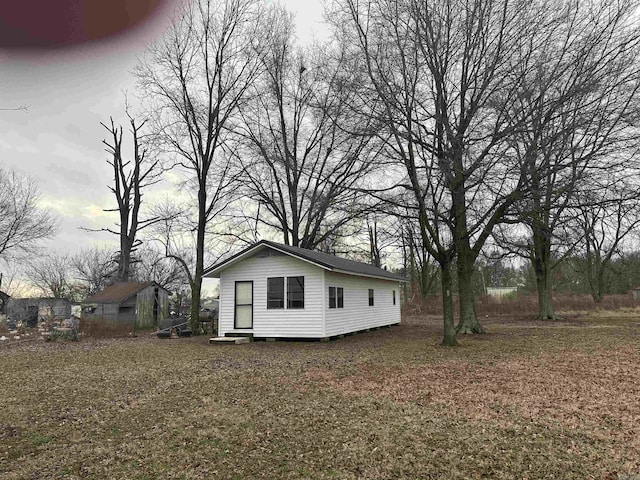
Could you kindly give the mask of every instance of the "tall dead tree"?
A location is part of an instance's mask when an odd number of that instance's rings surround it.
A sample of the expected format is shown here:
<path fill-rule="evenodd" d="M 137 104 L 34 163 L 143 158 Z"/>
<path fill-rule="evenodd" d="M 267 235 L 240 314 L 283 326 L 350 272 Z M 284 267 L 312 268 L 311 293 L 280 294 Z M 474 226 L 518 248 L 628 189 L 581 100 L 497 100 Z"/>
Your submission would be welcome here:
<path fill-rule="evenodd" d="M 117 268 L 113 281 L 126 282 L 130 280 L 134 253 L 141 243 L 139 236 L 140 231 L 157 221 L 157 218 L 142 219 L 140 210 L 143 202 L 143 190 L 160 181 L 158 169 L 158 160 L 150 161 L 146 158 L 148 151 L 142 144 L 141 130 L 146 122 L 141 122 L 138 126 L 135 119 L 127 113 L 129 119 L 133 145 L 133 154 L 130 160 L 124 158 L 122 150 L 123 130 L 121 126 L 116 127 L 112 118 L 109 125 L 102 123 L 103 127 L 109 131 L 111 138 L 103 141 L 110 156 L 107 162 L 113 169 L 113 184 L 108 187 L 116 199 L 117 208 L 105 209 L 106 212 L 117 212 L 119 217 L 118 230 L 107 228 L 99 229 L 118 236 L 120 247 L 118 253 Z"/>
<path fill-rule="evenodd" d="M 195 246 L 195 265 L 191 276 L 192 298 L 191 321 L 195 331 L 199 328 L 200 297 L 204 265 L 207 225 L 217 217 L 226 205 L 227 195 L 233 190 L 234 184 L 230 161 L 231 155 L 227 149 L 229 130 L 246 100 L 248 90 L 260 72 L 260 52 L 264 42 L 268 43 L 268 32 L 263 27 L 260 4 L 257 0 L 200 0 L 185 4 L 177 13 L 177 17 L 162 40 L 150 46 L 145 56 L 135 70 L 140 91 L 145 97 L 154 121 L 152 126 L 157 144 L 175 158 L 176 164 L 186 176 L 186 186 L 194 191 L 196 208 L 194 216 Z"/>

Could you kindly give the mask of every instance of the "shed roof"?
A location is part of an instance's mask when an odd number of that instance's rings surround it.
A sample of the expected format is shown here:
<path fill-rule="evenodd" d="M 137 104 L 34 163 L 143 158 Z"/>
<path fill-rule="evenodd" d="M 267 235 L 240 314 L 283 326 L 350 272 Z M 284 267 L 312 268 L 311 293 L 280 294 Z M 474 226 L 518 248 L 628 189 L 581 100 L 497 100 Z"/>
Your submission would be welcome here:
<path fill-rule="evenodd" d="M 149 281 L 145 282 L 122 282 L 116 283 L 93 295 L 87 298 L 83 303 L 98 303 L 100 304 L 115 303 L 119 304 L 124 302 L 137 294 L 146 288 L 152 285 L 158 285 L 154 282 Z"/>
<path fill-rule="evenodd" d="M 313 264 L 327 270 L 339 273 L 398 281 L 403 282 L 407 280 L 404 277 L 372 265 L 343 258 L 334 255 L 302 248 L 277 243 L 271 241 L 263 240 L 226 259 L 204 270 L 203 276 L 212 277 L 219 277 L 219 273 L 223 270 L 257 252 L 263 249 L 268 248 Z"/>

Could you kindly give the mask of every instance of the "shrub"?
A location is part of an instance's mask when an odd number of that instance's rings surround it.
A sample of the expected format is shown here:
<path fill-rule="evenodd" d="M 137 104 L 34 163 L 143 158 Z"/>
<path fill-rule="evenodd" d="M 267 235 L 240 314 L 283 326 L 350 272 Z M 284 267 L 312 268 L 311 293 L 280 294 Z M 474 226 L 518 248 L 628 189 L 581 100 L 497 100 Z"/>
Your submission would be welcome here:
<path fill-rule="evenodd" d="M 88 320 L 84 318 L 80 320 L 79 330 L 86 335 L 95 338 L 108 338 L 125 337 L 130 336 L 133 332 L 133 328 L 130 323 L 112 322 L 102 319 Z"/>

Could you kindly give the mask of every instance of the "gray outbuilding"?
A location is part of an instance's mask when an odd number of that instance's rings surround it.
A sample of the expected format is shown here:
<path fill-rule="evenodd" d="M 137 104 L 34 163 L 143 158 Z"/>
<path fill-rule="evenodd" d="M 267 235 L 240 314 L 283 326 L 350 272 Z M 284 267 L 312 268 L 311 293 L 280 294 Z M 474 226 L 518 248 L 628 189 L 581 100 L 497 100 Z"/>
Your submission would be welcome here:
<path fill-rule="evenodd" d="M 169 316 L 168 307 L 168 291 L 154 282 L 121 282 L 112 285 L 101 291 L 87 298 L 82 304 L 82 315 L 85 320 L 101 320 L 134 324 L 136 328 L 148 328 L 157 327 L 161 321 Z"/>

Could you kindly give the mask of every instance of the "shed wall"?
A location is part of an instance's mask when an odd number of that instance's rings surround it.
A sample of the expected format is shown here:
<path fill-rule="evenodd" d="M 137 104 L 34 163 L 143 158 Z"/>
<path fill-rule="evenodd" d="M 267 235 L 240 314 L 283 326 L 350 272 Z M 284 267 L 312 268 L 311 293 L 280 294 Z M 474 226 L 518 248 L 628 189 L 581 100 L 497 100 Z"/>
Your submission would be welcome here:
<path fill-rule="evenodd" d="M 168 294 L 166 290 L 158 287 L 158 296 L 157 319 L 154 315 L 154 305 L 156 301 L 155 296 L 155 286 L 151 285 L 137 294 L 135 309 L 137 313 L 137 318 L 136 327 L 141 328 L 150 328 L 159 325 L 160 321 L 168 318 Z"/>
<path fill-rule="evenodd" d="M 95 320 L 118 321 L 119 304 L 97 304 L 94 313 L 83 312 L 83 318 L 90 320 Z"/>
<path fill-rule="evenodd" d="M 333 336 L 371 328 L 401 323 L 400 304 L 400 287 L 398 282 L 346 275 L 325 271 L 325 300 L 324 304 L 325 312 L 325 336 Z M 344 308 L 329 308 L 329 287 L 342 287 L 344 291 Z M 369 306 L 368 289 L 374 289 L 374 306 Z M 397 304 L 393 305 L 393 291 L 395 291 Z"/>
<path fill-rule="evenodd" d="M 250 332 L 256 337 L 320 338 L 325 336 L 323 325 L 324 302 L 323 293 L 323 269 L 288 256 L 281 255 L 265 256 L 258 254 L 234 265 L 220 273 L 220 288 L 219 335 L 236 332 Z M 287 277 L 289 276 L 305 276 L 304 309 L 267 309 L 267 277 Z M 253 281 L 253 330 L 234 330 L 235 281 Z"/>

